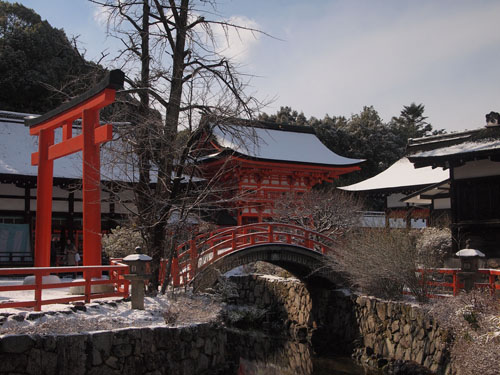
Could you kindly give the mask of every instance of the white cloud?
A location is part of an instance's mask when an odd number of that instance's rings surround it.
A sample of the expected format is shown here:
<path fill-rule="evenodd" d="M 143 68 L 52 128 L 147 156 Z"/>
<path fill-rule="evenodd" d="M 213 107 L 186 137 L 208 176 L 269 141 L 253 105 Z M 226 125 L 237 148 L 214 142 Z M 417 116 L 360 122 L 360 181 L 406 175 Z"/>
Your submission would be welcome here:
<path fill-rule="evenodd" d="M 241 63 L 247 60 L 251 52 L 257 45 L 260 39 L 260 33 L 252 30 L 259 30 L 259 24 L 255 21 L 244 16 L 233 16 L 226 22 L 237 27 L 230 26 L 214 25 L 213 30 L 216 40 L 218 48 L 218 53 L 229 58 Z"/>
<path fill-rule="evenodd" d="M 101 27 L 106 28 L 111 14 L 111 9 L 94 3 L 91 3 L 94 5 L 93 18 L 96 23 Z"/>

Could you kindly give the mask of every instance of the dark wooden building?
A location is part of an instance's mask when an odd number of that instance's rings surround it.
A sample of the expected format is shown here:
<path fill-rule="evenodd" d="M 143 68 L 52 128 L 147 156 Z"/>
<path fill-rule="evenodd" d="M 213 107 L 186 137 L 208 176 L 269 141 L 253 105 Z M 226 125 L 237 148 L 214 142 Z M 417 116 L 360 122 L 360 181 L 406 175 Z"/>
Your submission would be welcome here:
<path fill-rule="evenodd" d="M 449 190 L 451 205 L 452 233 L 454 250 L 458 250 L 467 246 L 480 250 L 490 258 L 500 258 L 500 128 L 496 123 L 486 127 L 475 130 L 424 138 L 411 141 L 408 148 L 410 161 L 414 163 L 416 168 L 429 167 L 441 167 L 450 170 Z"/>

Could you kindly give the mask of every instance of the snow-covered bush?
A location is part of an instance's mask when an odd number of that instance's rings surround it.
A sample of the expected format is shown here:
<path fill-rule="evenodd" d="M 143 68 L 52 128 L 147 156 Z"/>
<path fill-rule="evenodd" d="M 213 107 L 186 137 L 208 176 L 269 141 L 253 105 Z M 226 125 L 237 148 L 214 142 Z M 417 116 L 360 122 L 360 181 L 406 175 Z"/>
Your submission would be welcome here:
<path fill-rule="evenodd" d="M 144 242 L 140 233 L 137 229 L 130 227 L 122 227 L 118 226 L 110 231 L 112 233 L 102 236 L 102 249 L 109 257 L 116 258 L 121 258 L 134 253 L 137 246 L 144 247 Z"/>
<path fill-rule="evenodd" d="M 478 374 L 487 375 L 497 374 L 500 367 L 500 302 L 498 298 L 490 295 L 488 291 L 474 290 L 468 293 L 462 293 L 456 297 L 437 300 L 430 306 L 430 313 L 437 320 L 441 326 L 450 330 L 452 338 L 450 351 L 454 369 L 457 374 L 464 375 L 474 375 Z"/>
<path fill-rule="evenodd" d="M 450 228 L 444 228 L 428 227 L 418 231 L 416 235 L 416 247 L 419 263 L 427 267 L 441 267 L 445 258 L 449 257 L 451 255 L 452 243 L 452 238 Z"/>

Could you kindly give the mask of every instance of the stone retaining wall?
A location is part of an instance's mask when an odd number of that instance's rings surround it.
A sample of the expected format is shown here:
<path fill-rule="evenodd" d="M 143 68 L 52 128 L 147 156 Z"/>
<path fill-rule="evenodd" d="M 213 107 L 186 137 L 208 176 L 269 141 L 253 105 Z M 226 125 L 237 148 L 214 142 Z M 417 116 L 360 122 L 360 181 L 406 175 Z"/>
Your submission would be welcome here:
<path fill-rule="evenodd" d="M 349 316 L 354 325 L 349 328 L 345 337 L 349 339 L 353 338 L 356 345 L 354 355 L 359 361 L 372 367 L 383 367 L 390 360 L 397 360 L 412 361 L 429 369 L 433 372 L 439 374 L 450 374 L 448 346 L 449 335 L 418 306 L 400 302 L 384 301 L 364 296 L 348 296 L 337 292 L 330 295 L 329 300 L 328 316 L 333 324 L 327 325 L 327 330 L 341 332 L 347 321 L 336 318 L 340 315 Z M 354 333 L 358 337 L 351 337 Z"/>
<path fill-rule="evenodd" d="M 62 335 L 7 335 L 0 338 L 0 373 L 31 374 L 50 374 L 95 375 L 106 374 L 133 375 L 137 374 L 144 375 L 170 374 L 189 375 L 200 374 L 209 369 L 216 369 L 225 363 L 225 355 L 226 333 L 222 327 L 214 324 L 201 324 L 195 326 L 175 327 L 131 328 L 90 333 Z"/>
<path fill-rule="evenodd" d="M 257 275 L 248 275 L 244 276 L 231 277 L 230 280 L 237 285 L 238 293 L 239 296 L 232 302 L 240 305 L 251 304 L 261 308 L 266 308 L 273 315 L 273 319 L 282 322 L 283 328 L 288 330 L 293 334 L 303 333 L 304 328 L 311 327 L 313 323 L 311 314 L 312 306 L 312 302 L 311 297 L 306 287 L 299 280 L 293 279 L 286 279 L 270 277 L 265 277 Z"/>
<path fill-rule="evenodd" d="M 312 335 L 312 343 L 317 352 L 330 352 L 348 354 L 354 354 L 358 361 L 371 367 L 383 367 L 391 360 L 412 361 L 424 366 L 437 374 L 449 374 L 448 333 L 440 327 L 417 306 L 400 302 L 382 301 L 371 297 L 351 295 L 345 291 L 328 290 L 319 286 L 309 286 L 309 292 L 302 282 L 290 279 L 272 279 L 251 275 L 250 276 L 230 278 L 239 286 L 239 296 L 237 300 L 239 304 L 249 303 L 279 311 L 281 319 L 285 319 L 291 327 L 306 327 Z"/>

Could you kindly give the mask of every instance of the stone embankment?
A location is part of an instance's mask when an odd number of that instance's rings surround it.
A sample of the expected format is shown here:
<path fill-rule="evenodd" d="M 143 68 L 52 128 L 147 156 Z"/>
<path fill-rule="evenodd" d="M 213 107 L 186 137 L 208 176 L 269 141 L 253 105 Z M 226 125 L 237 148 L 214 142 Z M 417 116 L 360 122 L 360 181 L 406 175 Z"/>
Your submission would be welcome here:
<path fill-rule="evenodd" d="M 358 346 L 355 351 L 355 357 L 362 363 L 374 367 L 383 367 L 390 360 L 396 360 L 411 361 L 423 366 L 435 373 L 446 374 L 450 373 L 448 345 L 449 336 L 447 331 L 443 329 L 424 312 L 421 308 L 404 303 L 377 300 L 377 299 L 363 296 L 353 297 L 351 299 L 354 308 L 358 333 Z"/>
<path fill-rule="evenodd" d="M 338 290 L 328 290 L 322 285 L 306 285 L 296 280 L 260 277 L 253 275 L 231 279 L 238 287 L 238 296 L 232 302 L 241 305 L 249 304 L 268 310 L 268 324 L 280 323 L 278 329 L 287 331 L 300 340 L 310 338 L 316 352 L 328 351 L 353 355 L 362 363 L 371 367 L 385 368 L 386 372 L 398 365 L 412 363 L 424 366 L 439 375 L 451 374 L 448 350 L 448 335 L 418 307 L 403 303 L 378 300 L 370 297 L 352 295 Z M 218 369 L 239 354 L 225 348 L 234 348 L 238 340 L 225 328 L 216 324 L 200 324 L 186 327 L 165 327 L 133 328 L 68 335 L 8 335 L 0 337 L 0 373 L 33 374 L 121 374 L 139 374 L 150 375 L 163 373 L 189 375 L 206 373 Z M 285 347 L 279 351 L 261 350 L 265 354 L 261 362 L 271 355 L 279 359 L 293 348 L 298 364 L 286 369 L 292 371 L 300 369 L 308 373 L 311 365 L 302 359 L 303 349 Z M 249 345 L 248 350 L 255 350 L 255 346 Z M 408 373 L 426 373 L 413 371 Z"/>
<path fill-rule="evenodd" d="M 393 365 L 395 360 L 399 363 L 409 361 L 422 366 L 438 374 L 451 374 L 448 347 L 448 332 L 440 327 L 418 306 L 401 302 L 383 301 L 370 297 L 353 295 L 344 291 L 326 289 L 319 286 L 306 286 L 297 280 L 270 278 L 251 275 L 231 278 L 237 285 L 239 290 L 238 304 L 255 304 L 268 309 L 284 322 L 292 334 L 301 338 L 307 336 L 312 337 L 313 346 L 317 352 L 327 352 L 351 354 L 361 363 L 370 367 L 380 368 Z"/>
<path fill-rule="evenodd" d="M 251 305 L 268 310 L 268 316 L 277 330 L 289 332 L 292 336 L 300 339 L 305 338 L 308 332 L 308 328 L 313 326 L 313 321 L 311 313 L 312 309 L 312 299 L 305 285 L 298 280 L 294 279 L 286 279 L 271 277 L 267 277 L 256 275 L 231 277 L 230 281 L 236 284 L 238 292 L 238 297 L 230 302 L 240 305 Z"/>
<path fill-rule="evenodd" d="M 225 362 L 226 333 L 222 327 L 214 324 L 200 324 L 195 326 L 179 327 L 129 328 L 110 331 L 65 335 L 7 335 L 0 338 L 0 373 L 31 374 L 46 374 L 99 375 L 103 374 L 136 375 L 178 374 L 189 375 L 199 374 L 221 367 Z"/>

